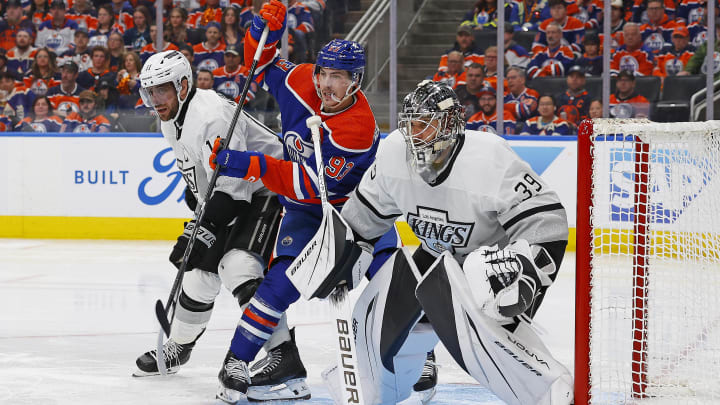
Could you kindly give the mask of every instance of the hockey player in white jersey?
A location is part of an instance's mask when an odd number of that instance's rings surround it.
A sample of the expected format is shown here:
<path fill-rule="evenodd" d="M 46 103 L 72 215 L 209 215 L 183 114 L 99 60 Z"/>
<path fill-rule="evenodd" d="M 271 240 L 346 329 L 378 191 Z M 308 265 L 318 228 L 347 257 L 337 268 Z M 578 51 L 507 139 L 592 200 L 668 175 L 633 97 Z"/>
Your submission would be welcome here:
<path fill-rule="evenodd" d="M 413 254 L 403 247 L 383 265 L 360 296 L 353 313 L 353 327 L 357 326 L 357 353 L 367 351 L 368 356 L 360 356 L 359 369 L 364 398 L 371 404 L 397 403 L 408 397 L 421 372 L 427 353 L 440 340 L 463 369 L 508 404 L 567 404 L 572 401 L 573 383 L 569 371 L 552 357 L 530 325 L 547 289 L 556 277 L 567 244 L 568 226 L 565 211 L 557 196 L 526 162 L 519 158 L 502 138 L 490 133 L 464 130 L 463 110 L 454 92 L 447 84 L 425 81 L 406 97 L 398 121 L 398 127 L 380 145 L 376 160 L 345 204 L 342 215 L 361 239 L 373 241 L 385 233 L 397 218 L 405 219 L 422 244 Z M 424 313 L 431 324 L 417 323 Z M 337 400 L 344 402 L 343 393 L 335 393 Z"/>
<path fill-rule="evenodd" d="M 168 373 L 174 373 L 189 360 L 192 349 L 208 324 L 215 300 L 222 285 L 236 297 L 241 308 L 245 307 L 263 278 L 264 270 L 271 254 L 282 208 L 275 195 L 264 188 L 261 182 L 253 183 L 230 177 L 219 177 L 201 223 L 189 222 L 170 253 L 170 260 L 178 269 L 194 227 L 201 227 L 189 258 L 170 336 L 163 349 Z M 150 56 L 140 72 L 141 89 L 140 93 L 145 105 L 154 109 L 160 117 L 162 135 L 172 147 L 179 167 L 193 198 L 203 200 L 213 173 L 209 161 L 215 139 L 225 137 L 237 106 L 234 101 L 221 96 L 212 90 L 199 89 L 193 83 L 191 65 L 179 51 L 166 51 Z M 305 379 L 306 373 L 286 323 L 281 322 L 266 346 L 271 358 L 283 361 L 276 368 L 275 378 L 265 378 L 266 383 L 281 384 L 283 378 Z M 244 112 L 235 125 L 230 147 L 239 150 L 256 150 L 275 157 L 282 157 L 282 146 L 277 135 Z M 138 357 L 136 376 L 157 375 L 156 351 L 152 350 Z M 282 398 L 276 391 L 270 399 L 259 395 L 254 400 L 298 398 L 297 392 Z M 277 374 L 277 368 L 289 370 L 293 375 Z M 283 356 L 273 355 L 273 351 L 283 351 Z M 299 395 L 309 397 L 309 390 Z"/>

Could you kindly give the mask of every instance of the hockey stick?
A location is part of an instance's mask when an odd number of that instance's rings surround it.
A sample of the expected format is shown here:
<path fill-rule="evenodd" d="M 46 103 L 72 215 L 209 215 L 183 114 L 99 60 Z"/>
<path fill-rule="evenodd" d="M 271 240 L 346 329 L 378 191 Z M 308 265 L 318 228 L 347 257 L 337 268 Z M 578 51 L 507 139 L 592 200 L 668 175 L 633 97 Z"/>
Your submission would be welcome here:
<path fill-rule="evenodd" d="M 167 370 L 165 366 L 163 348 L 163 333 L 169 338 L 176 306 L 178 302 L 182 282 L 188 263 L 189 257 L 195 242 L 200 226 L 195 226 L 191 234 L 175 279 L 165 306 L 159 298 L 155 306 L 156 315 L 161 327 L 158 333 L 158 345 L 156 355 L 158 369 L 162 375 L 167 375 Z M 266 23 L 257 47 L 250 70 L 232 119 L 225 140 L 225 145 L 229 145 L 238 119 L 243 110 L 246 98 L 269 33 L 269 25 Z M 219 173 L 219 165 L 214 170 L 203 201 L 198 204 L 195 212 L 196 224 L 200 224 L 205 214 L 206 203 L 211 199 Z"/>
<path fill-rule="evenodd" d="M 352 311 L 352 306 L 349 298 L 347 285 L 337 286 L 330 296 L 331 305 L 336 309 L 334 329 L 338 339 L 337 363 L 340 386 L 349 397 L 346 402 L 360 404 L 364 403 L 360 385 L 360 379 L 358 374 L 358 363 L 351 317 Z M 312 134 L 318 177 L 318 187 L 324 214 L 329 221 L 336 217 L 333 212 L 337 212 L 328 200 L 328 195 L 324 172 L 324 166 L 322 158 L 321 143 L 319 128 L 322 123 L 320 116 L 313 115 L 305 121 Z"/>

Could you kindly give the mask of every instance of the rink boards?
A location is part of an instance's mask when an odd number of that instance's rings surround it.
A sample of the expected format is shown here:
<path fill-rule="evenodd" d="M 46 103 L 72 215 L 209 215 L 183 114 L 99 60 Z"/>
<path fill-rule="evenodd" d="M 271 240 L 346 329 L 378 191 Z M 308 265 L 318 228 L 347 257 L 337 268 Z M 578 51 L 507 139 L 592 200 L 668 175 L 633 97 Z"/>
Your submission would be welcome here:
<path fill-rule="evenodd" d="M 192 216 L 183 199 L 185 184 L 176 166 L 173 152 L 159 133 L 63 134 L 0 133 L 0 156 L 5 169 L 0 177 L 0 189 L 6 190 L 0 201 L 0 237 L 92 239 L 175 239 L 182 228 L 182 223 Z M 530 137 L 514 136 L 507 138 L 513 148 L 558 194 L 567 211 L 571 228 L 570 240 L 574 241 L 576 182 L 576 137 Z M 415 239 L 406 224 L 399 227 L 404 239 L 411 243 Z"/>

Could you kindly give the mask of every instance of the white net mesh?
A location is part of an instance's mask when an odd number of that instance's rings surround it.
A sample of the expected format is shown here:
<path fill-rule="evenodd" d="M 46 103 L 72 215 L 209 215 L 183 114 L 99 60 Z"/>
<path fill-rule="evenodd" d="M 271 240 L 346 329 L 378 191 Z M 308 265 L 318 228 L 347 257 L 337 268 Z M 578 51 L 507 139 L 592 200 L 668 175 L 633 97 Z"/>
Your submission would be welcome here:
<path fill-rule="evenodd" d="M 592 143 L 593 161 L 591 226 L 593 234 L 591 261 L 590 325 L 590 382 L 591 404 L 676 403 L 720 404 L 720 122 L 662 124 L 630 120 L 597 120 L 593 126 Z"/>

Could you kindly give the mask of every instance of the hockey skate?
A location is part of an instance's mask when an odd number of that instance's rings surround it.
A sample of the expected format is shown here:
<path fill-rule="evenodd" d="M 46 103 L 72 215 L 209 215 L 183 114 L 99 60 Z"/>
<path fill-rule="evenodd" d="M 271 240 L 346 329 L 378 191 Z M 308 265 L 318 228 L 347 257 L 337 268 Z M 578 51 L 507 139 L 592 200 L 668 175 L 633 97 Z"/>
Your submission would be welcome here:
<path fill-rule="evenodd" d="M 173 339 L 169 339 L 163 346 L 163 353 L 168 374 L 176 374 L 180 367 L 188 362 L 193 348 L 196 342 L 185 344 L 176 343 Z M 142 377 L 160 375 L 157 365 L 157 350 L 152 350 L 143 354 L 135 361 L 138 368 L 132 375 L 136 377 Z"/>
<path fill-rule="evenodd" d="M 241 399 L 241 396 L 247 392 L 250 379 L 248 367 L 246 362 L 235 357 L 235 355 L 229 350 L 224 361 L 223 367 L 218 376 L 220 386 L 216 395 L 216 398 L 233 405 Z"/>
<path fill-rule="evenodd" d="M 427 404 L 434 396 L 436 392 L 437 378 L 437 366 L 435 362 L 435 356 L 434 351 L 428 352 L 425 364 L 423 368 L 421 376 L 418 381 L 414 384 L 413 389 L 422 403 Z"/>
<path fill-rule="evenodd" d="M 310 399 L 311 393 L 306 381 L 307 373 L 301 360 L 295 341 L 294 329 L 290 331 L 291 340 L 285 342 L 268 352 L 266 356 L 251 366 L 251 382 L 247 393 L 248 401 L 293 400 L 305 400 Z"/>

